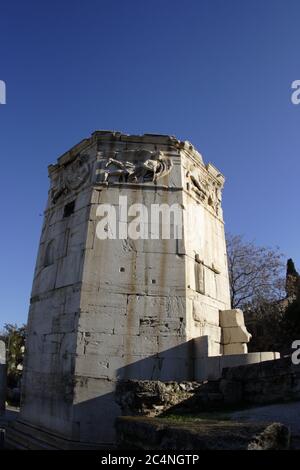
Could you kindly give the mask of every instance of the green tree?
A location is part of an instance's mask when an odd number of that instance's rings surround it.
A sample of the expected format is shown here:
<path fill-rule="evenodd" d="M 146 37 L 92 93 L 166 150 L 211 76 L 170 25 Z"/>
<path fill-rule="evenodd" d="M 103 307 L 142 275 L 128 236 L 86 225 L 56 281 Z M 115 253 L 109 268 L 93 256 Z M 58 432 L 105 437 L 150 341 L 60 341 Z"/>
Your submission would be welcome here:
<path fill-rule="evenodd" d="M 300 299 L 297 298 L 288 306 L 285 312 L 282 322 L 282 336 L 289 339 L 289 346 L 295 340 L 300 339 Z"/>
<path fill-rule="evenodd" d="M 299 275 L 295 267 L 294 261 L 290 258 L 287 262 L 287 275 L 299 276 Z"/>
<path fill-rule="evenodd" d="M 15 387 L 18 383 L 22 372 L 25 344 L 26 328 L 25 324 L 19 327 L 15 324 L 5 324 L 2 332 L 0 338 L 5 342 L 6 346 L 7 375 L 8 379 L 8 387 Z"/>

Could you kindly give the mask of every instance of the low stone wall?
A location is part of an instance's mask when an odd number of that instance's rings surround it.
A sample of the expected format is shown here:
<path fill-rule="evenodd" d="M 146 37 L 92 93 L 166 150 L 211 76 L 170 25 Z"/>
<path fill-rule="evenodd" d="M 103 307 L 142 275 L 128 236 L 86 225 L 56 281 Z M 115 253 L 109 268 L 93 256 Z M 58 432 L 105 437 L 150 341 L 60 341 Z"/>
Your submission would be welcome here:
<path fill-rule="evenodd" d="M 209 421 L 201 420 L 201 422 L 190 421 L 180 422 L 176 422 L 169 420 L 154 418 L 126 417 L 121 417 L 116 420 L 117 442 L 118 448 L 134 450 L 138 449 L 149 450 L 199 451 L 202 450 L 284 450 L 289 449 L 290 441 L 290 434 L 287 427 L 278 423 L 269 424 L 255 423 L 242 423 L 227 421 Z"/>
<path fill-rule="evenodd" d="M 216 380 L 222 377 L 222 373 L 223 369 L 252 364 L 268 361 L 272 361 L 280 358 L 280 354 L 277 352 L 252 352 L 254 353 L 225 355 L 202 357 L 200 355 L 195 360 L 194 378 L 198 381 L 211 380 Z"/>
<path fill-rule="evenodd" d="M 300 400 L 300 366 L 293 365 L 290 357 L 276 360 L 223 369 L 222 378 L 216 381 L 200 382 L 170 382 L 129 380 L 118 382 L 116 390 L 116 400 L 122 410 L 123 415 L 157 416 L 172 411 L 196 412 L 200 411 L 217 410 L 233 406 L 253 404 L 267 404 L 285 401 Z"/>
<path fill-rule="evenodd" d="M 300 365 L 293 365 L 290 357 L 286 357 L 278 360 L 225 369 L 223 371 L 222 377 L 220 381 L 219 389 L 223 397 L 225 404 L 234 404 L 238 403 L 249 404 L 268 404 L 283 401 L 287 401 L 300 400 Z"/>

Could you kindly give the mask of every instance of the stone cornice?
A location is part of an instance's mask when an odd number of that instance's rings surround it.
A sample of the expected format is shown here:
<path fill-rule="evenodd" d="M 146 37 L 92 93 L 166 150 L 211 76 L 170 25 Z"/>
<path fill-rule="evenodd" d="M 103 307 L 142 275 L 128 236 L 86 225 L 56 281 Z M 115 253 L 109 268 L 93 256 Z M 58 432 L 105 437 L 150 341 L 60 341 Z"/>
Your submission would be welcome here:
<path fill-rule="evenodd" d="M 49 175 L 58 167 L 66 165 L 70 162 L 81 152 L 85 151 L 91 147 L 109 143 L 130 145 L 135 144 L 153 145 L 165 150 L 182 152 L 194 159 L 196 162 L 204 164 L 202 156 L 189 141 L 179 141 L 176 137 L 168 135 L 153 134 L 135 135 L 131 135 L 115 131 L 98 130 L 98 131 L 93 132 L 89 138 L 84 139 L 59 157 L 56 164 L 49 165 Z"/>

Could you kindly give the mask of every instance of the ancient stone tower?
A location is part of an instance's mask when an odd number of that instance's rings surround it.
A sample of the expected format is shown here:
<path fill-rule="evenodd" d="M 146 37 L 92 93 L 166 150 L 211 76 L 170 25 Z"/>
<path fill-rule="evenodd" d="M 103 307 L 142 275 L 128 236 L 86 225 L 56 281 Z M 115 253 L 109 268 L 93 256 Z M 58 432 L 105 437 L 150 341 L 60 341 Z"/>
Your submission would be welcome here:
<path fill-rule="evenodd" d="M 54 436 L 63 448 L 112 443 L 114 439 L 113 421 L 120 411 L 114 400 L 115 382 L 123 378 L 174 380 L 193 379 L 195 375 L 195 356 L 200 355 L 217 356 L 223 353 L 245 353 L 248 337 L 238 319 L 230 327 L 239 328 L 239 338 L 226 341 L 221 334 L 220 311 L 230 310 L 230 302 L 224 231 L 221 204 L 221 193 L 224 181 L 222 174 L 211 164 L 205 165 L 201 156 L 191 144 L 168 136 L 147 134 L 139 136 L 107 131 L 99 131 L 76 145 L 49 167 L 50 187 L 34 277 L 28 327 L 27 349 L 23 385 L 21 416 L 18 426 L 46 442 L 46 436 Z M 151 213 L 151 206 L 180 207 L 183 221 L 182 237 L 166 236 L 151 236 L 152 232 L 176 228 L 175 218 L 144 219 L 137 230 L 143 230 L 143 237 L 131 238 L 124 235 L 141 204 Z M 102 207 L 116 215 L 106 226 L 107 238 L 99 236 Z M 120 209 L 120 199 L 127 202 L 128 212 Z M 196 344 L 194 338 L 205 339 Z"/>

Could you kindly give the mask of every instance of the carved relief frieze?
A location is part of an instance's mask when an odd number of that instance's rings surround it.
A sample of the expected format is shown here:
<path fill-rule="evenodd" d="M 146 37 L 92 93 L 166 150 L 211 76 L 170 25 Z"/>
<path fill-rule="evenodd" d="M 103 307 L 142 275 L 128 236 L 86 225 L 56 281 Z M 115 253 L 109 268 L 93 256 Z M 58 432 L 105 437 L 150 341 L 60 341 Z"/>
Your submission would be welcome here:
<path fill-rule="evenodd" d="M 60 197 L 67 194 L 71 191 L 79 189 L 87 183 L 91 176 L 91 166 L 88 155 L 78 155 L 74 160 L 53 172 L 52 176 L 51 201 L 55 204 Z"/>
<path fill-rule="evenodd" d="M 195 167 L 191 167 L 186 173 L 188 187 L 197 199 L 198 199 L 202 202 L 209 208 L 218 216 L 222 217 L 221 203 L 222 197 L 221 193 L 222 189 L 222 183 L 209 176 L 207 172 L 201 170 Z"/>
<path fill-rule="evenodd" d="M 138 149 L 136 150 L 127 150 L 116 152 L 112 155 L 103 155 L 102 160 L 102 164 L 99 172 L 97 181 L 100 183 L 140 183 L 155 182 L 171 172 L 173 165 L 172 160 L 166 156 L 160 151 L 151 151 L 143 149 Z"/>

